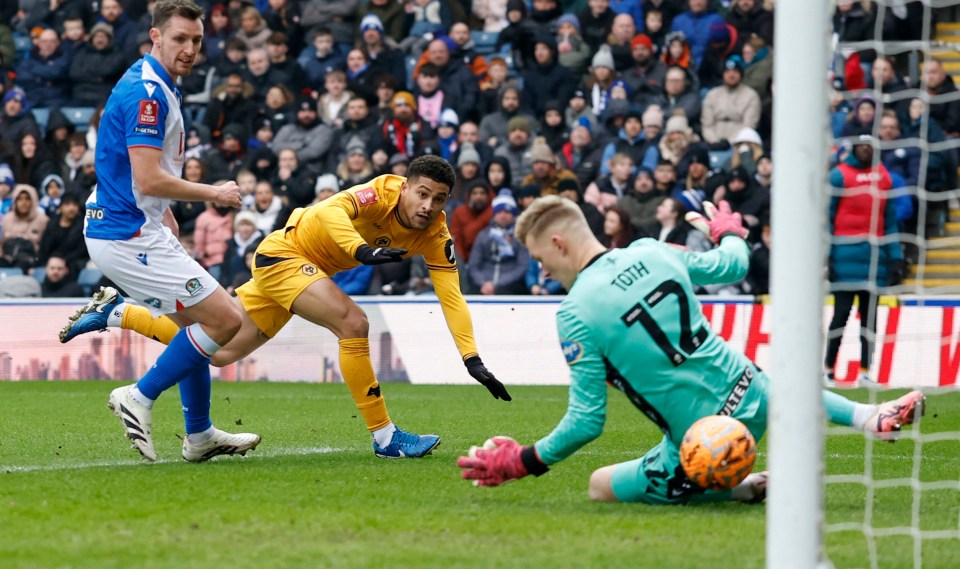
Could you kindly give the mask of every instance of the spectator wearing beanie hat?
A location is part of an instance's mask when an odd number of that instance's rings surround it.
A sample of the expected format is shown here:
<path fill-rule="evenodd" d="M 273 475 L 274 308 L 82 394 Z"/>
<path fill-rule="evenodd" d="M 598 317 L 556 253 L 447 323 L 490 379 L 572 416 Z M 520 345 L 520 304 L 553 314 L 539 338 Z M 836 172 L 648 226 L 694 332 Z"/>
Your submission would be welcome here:
<path fill-rule="evenodd" d="M 98 106 L 106 101 L 113 86 L 126 70 L 127 55 L 117 50 L 113 44 L 114 35 L 112 26 L 103 21 L 93 26 L 89 35 L 89 41 L 80 44 L 74 53 L 69 66 L 69 75 L 73 85 L 73 104 L 77 106 Z"/>
<path fill-rule="evenodd" d="M 508 83 L 500 89 L 498 97 L 498 110 L 483 117 L 479 124 L 479 138 L 489 146 L 495 148 L 506 140 L 509 130 L 509 124 L 512 119 L 522 117 L 528 122 L 527 131 L 532 130 L 529 125 L 533 121 L 532 117 L 521 111 L 521 102 L 522 94 L 520 89 L 516 84 Z"/>
<path fill-rule="evenodd" d="M 852 111 L 848 116 L 843 128 L 842 133 L 842 137 L 853 137 L 872 132 L 874 120 L 877 110 L 877 102 L 871 95 L 864 95 L 857 98 L 853 104 Z"/>
<path fill-rule="evenodd" d="M 678 176 L 680 175 L 679 168 L 681 161 L 690 145 L 698 140 L 689 125 L 687 118 L 681 115 L 674 115 L 667 120 L 663 135 L 657 146 L 660 161 L 666 160 L 678 168 Z"/>
<path fill-rule="evenodd" d="M 616 79 L 613 57 L 608 47 L 603 46 L 594 56 L 591 63 L 591 71 L 587 83 L 589 90 L 590 104 L 595 114 L 599 116 L 605 111 L 609 101 L 610 91 Z"/>
<path fill-rule="evenodd" d="M 360 23 L 360 30 L 361 34 L 371 30 L 379 32 L 381 34 L 385 33 L 385 28 L 379 16 L 373 13 L 367 13 L 362 19 Z"/>
<path fill-rule="evenodd" d="M 526 294 L 525 277 L 529 263 L 530 257 L 525 247 L 516 239 L 514 232 L 516 216 L 520 213 L 510 189 L 504 189 L 493 199 L 493 216 L 490 224 L 478 234 L 470 252 L 469 281 L 483 295 L 504 294 Z"/>
<path fill-rule="evenodd" d="M 712 144 L 725 140 L 729 141 L 744 127 L 756 129 L 760 120 L 761 108 L 761 101 L 756 91 L 742 83 L 743 65 L 739 58 L 728 58 L 724 64 L 723 84 L 710 90 L 703 100 L 701 119 L 701 131 L 705 141 Z"/>
<path fill-rule="evenodd" d="M 757 167 L 757 163 L 764 154 L 764 150 L 761 138 L 757 132 L 753 129 L 745 127 L 735 136 L 731 142 L 733 151 L 728 162 L 724 165 L 724 169 L 729 171 L 738 166 L 744 166 L 751 177 L 756 173 Z"/>
<path fill-rule="evenodd" d="M 521 186 L 536 185 L 540 190 L 540 195 L 556 195 L 558 191 L 557 187 L 560 180 L 565 179 L 575 179 L 576 175 L 566 168 L 558 167 L 556 156 L 542 137 L 538 137 L 534 142 L 530 150 L 531 172 L 522 179 Z"/>
<path fill-rule="evenodd" d="M 585 73 L 590 63 L 591 55 L 590 48 L 580 35 L 580 22 L 574 14 L 565 14 L 557 19 L 557 36 L 558 56 L 560 64 L 569 69 L 576 76 L 580 76 Z"/>
<path fill-rule="evenodd" d="M 667 71 L 667 66 L 655 56 L 652 40 L 646 34 L 637 34 L 630 43 L 633 66 L 625 70 L 622 74 L 622 78 L 630 87 L 635 99 L 641 107 L 644 107 L 662 95 Z"/>
<path fill-rule="evenodd" d="M 483 181 L 480 166 L 481 161 L 479 153 L 472 143 L 465 143 L 460 149 L 459 155 L 456 161 L 456 180 L 449 199 L 444 209 L 448 218 L 453 214 L 457 207 L 468 201 L 469 188 L 478 181 Z"/>
<path fill-rule="evenodd" d="M 441 113 L 437 131 L 437 140 L 439 147 L 441 157 L 449 161 L 458 147 L 457 138 L 457 129 L 460 122 L 456 112 L 451 109 L 444 109 Z"/>
<path fill-rule="evenodd" d="M 393 117 L 383 122 L 382 129 L 382 139 L 390 148 L 389 154 L 402 153 L 409 157 L 415 156 L 423 153 L 426 147 L 435 143 L 435 134 L 428 124 L 417 116 L 417 106 L 413 95 L 406 91 L 399 91 L 393 95 L 390 105 L 393 111 Z"/>
<path fill-rule="evenodd" d="M 506 140 L 494 149 L 494 156 L 500 156 L 507 159 L 510 165 L 511 175 L 510 186 L 518 186 L 526 175 L 530 173 L 530 167 L 531 161 L 530 152 L 532 144 L 531 127 L 530 120 L 523 116 L 513 117 L 508 123 Z"/>
<path fill-rule="evenodd" d="M 340 191 L 341 187 L 339 180 L 334 174 L 325 174 L 318 177 L 315 184 L 315 199 L 314 203 L 318 203 L 327 199 Z"/>
<path fill-rule="evenodd" d="M 565 122 L 570 125 L 575 124 L 579 118 L 585 118 L 589 120 L 591 129 L 595 129 L 599 126 L 597 118 L 588 103 L 586 90 L 579 88 L 574 91 L 569 100 L 565 112 Z"/>
<path fill-rule="evenodd" d="M 677 169 L 680 182 L 671 194 L 683 203 L 687 210 L 694 211 L 702 211 L 702 201 L 708 197 L 707 191 L 708 181 L 711 176 L 709 154 L 706 146 L 701 143 L 691 145 Z"/>
<path fill-rule="evenodd" d="M 27 96 L 23 89 L 14 86 L 5 93 L 2 100 L 3 106 L 0 118 L 0 140 L 11 141 L 19 140 L 25 134 L 29 132 L 39 136 L 40 129 L 32 113 L 28 112 L 28 105 Z"/>
<path fill-rule="evenodd" d="M 647 107 L 642 116 L 641 120 L 644 132 L 644 137 L 648 144 L 656 144 L 659 140 L 664 128 L 664 112 L 660 106 L 652 104 Z M 656 164 L 643 164 L 652 169 Z"/>
<path fill-rule="evenodd" d="M 389 38 L 390 43 L 398 44 L 406 37 L 404 33 L 406 14 L 402 3 L 385 0 L 372 0 L 365 5 L 357 5 L 358 14 L 372 15 L 377 17 L 380 24 L 380 32 Z M 364 30 L 364 22 L 368 20 L 365 16 L 361 21 L 361 35 Z"/>
<path fill-rule="evenodd" d="M 604 146 L 594 141 L 592 125 L 587 117 L 580 117 L 571 128 L 569 139 L 563 146 L 558 154 L 559 164 L 564 168 L 574 173 L 580 187 L 584 187 L 596 178 L 599 172 Z"/>
<path fill-rule="evenodd" d="M 227 240 L 220 272 L 220 283 L 230 291 L 251 278 L 249 264 L 246 260 L 248 255 L 252 256 L 264 235 L 256 226 L 256 215 L 252 212 L 245 209 L 236 213 L 233 220 L 233 236 Z"/>
<path fill-rule="evenodd" d="M 321 121 L 317 112 L 316 103 L 311 97 L 303 96 L 296 103 L 296 118 L 293 123 L 284 125 L 276 134 L 269 146 L 273 152 L 278 154 L 283 148 L 291 148 L 296 152 L 299 165 L 315 176 L 321 173 L 325 161 L 330 150 L 333 137 L 333 129 Z"/>
<path fill-rule="evenodd" d="M 656 211 L 663 199 L 670 196 L 671 191 L 656 187 L 654 180 L 654 173 L 646 167 L 637 168 L 637 173 L 630 187 L 617 206 L 628 214 L 634 227 L 641 228 L 648 226 L 656 221 Z"/>

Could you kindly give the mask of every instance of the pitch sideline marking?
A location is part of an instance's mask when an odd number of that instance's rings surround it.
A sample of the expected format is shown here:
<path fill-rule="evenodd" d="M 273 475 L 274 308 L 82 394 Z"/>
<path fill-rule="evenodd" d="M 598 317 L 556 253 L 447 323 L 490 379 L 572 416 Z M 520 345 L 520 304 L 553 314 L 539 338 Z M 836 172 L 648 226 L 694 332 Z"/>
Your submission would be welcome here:
<path fill-rule="evenodd" d="M 67 470 L 75 470 L 95 468 L 138 466 L 151 464 L 141 460 L 131 460 L 129 461 L 106 461 L 72 464 L 50 465 L 12 465 L 8 466 L 0 465 L 0 473 L 22 473 Z M 329 447 L 306 447 L 304 448 L 292 448 L 260 451 L 256 450 L 249 456 L 239 457 L 243 460 L 254 460 L 290 456 L 301 456 L 341 452 L 352 449 Z M 181 457 L 175 458 L 165 458 L 157 460 L 154 464 L 168 464 L 185 462 Z"/>

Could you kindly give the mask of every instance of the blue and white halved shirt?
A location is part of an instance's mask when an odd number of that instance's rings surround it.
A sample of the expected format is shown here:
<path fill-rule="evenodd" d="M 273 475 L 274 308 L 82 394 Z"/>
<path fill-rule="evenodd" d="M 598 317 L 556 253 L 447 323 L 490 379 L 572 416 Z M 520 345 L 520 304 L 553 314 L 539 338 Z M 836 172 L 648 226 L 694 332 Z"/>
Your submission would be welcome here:
<path fill-rule="evenodd" d="M 184 158 L 184 125 L 181 110 L 181 93 L 169 75 L 155 58 L 148 54 L 130 67 L 111 92 L 99 125 L 95 156 L 95 164 L 98 182 L 96 189 L 88 200 L 85 235 L 91 238 L 113 240 L 125 240 L 141 234 L 163 231 L 162 218 L 171 200 L 143 195 L 133 177 L 128 148 L 146 146 L 162 150 L 160 166 L 162 170 L 177 178 L 181 177 Z"/>

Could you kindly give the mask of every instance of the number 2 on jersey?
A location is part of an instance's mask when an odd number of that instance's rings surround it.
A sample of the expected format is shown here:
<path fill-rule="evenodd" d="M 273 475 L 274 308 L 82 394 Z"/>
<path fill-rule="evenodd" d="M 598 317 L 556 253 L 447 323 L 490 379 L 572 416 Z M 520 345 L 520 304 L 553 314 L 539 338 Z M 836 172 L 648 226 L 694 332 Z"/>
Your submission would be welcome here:
<path fill-rule="evenodd" d="M 648 306 L 639 301 L 620 317 L 627 327 L 639 322 L 650 335 L 674 366 L 679 366 L 702 345 L 707 338 L 707 331 L 701 327 L 694 334 L 691 330 L 691 319 L 688 298 L 679 282 L 672 280 L 667 280 L 660 284 L 643 299 Z M 679 306 L 680 326 L 679 347 L 673 345 L 663 330 L 657 323 L 650 311 L 670 295 L 676 295 Z"/>

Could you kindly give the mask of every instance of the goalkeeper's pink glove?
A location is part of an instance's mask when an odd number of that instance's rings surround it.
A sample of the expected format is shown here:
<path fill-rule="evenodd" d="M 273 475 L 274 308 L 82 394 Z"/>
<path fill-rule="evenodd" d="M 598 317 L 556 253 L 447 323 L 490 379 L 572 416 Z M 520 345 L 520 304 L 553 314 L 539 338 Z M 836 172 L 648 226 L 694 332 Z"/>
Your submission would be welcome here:
<path fill-rule="evenodd" d="M 456 465 L 462 469 L 461 474 L 462 478 L 473 481 L 474 486 L 498 486 L 531 474 L 539 476 L 548 471 L 548 467 L 541 462 L 533 446 L 521 446 L 511 437 L 499 436 L 487 440 L 482 447 L 472 446 L 467 456 L 459 456 Z"/>
<path fill-rule="evenodd" d="M 741 214 L 732 212 L 729 202 L 719 201 L 719 208 L 708 201 L 704 201 L 703 206 L 706 217 L 696 212 L 687 212 L 685 218 L 691 225 L 708 236 L 713 243 L 718 244 L 723 236 L 730 234 L 746 239 L 749 232 L 743 225 Z"/>

